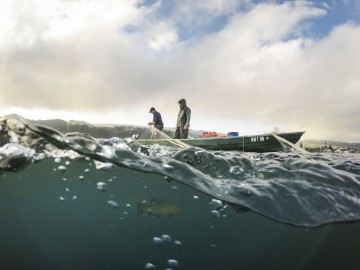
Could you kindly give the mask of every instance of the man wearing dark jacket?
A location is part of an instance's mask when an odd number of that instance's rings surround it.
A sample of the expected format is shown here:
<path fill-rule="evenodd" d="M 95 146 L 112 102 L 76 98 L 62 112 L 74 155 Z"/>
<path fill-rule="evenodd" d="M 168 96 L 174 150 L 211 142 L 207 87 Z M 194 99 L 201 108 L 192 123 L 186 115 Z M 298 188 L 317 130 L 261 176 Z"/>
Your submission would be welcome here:
<path fill-rule="evenodd" d="M 147 124 L 152 125 L 154 125 L 155 128 L 161 131 L 163 130 L 163 126 L 164 126 L 161 115 L 159 112 L 158 113 L 154 107 L 151 107 L 149 113 L 152 113 L 153 115 L 153 121 L 152 121 Z"/>
<path fill-rule="evenodd" d="M 179 110 L 176 126 L 176 130 L 174 135 L 174 139 L 186 139 L 188 136 L 189 128 L 190 126 L 191 110 L 186 104 L 186 100 L 181 98 L 178 102 L 180 107 L 180 112 Z"/>

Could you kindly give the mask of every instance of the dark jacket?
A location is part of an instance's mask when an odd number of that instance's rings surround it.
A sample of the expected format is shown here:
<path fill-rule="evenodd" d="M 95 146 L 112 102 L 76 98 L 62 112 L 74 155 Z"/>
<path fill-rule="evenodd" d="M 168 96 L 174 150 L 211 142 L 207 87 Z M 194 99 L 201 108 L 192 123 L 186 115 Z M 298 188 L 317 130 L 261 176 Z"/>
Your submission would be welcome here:
<path fill-rule="evenodd" d="M 153 114 L 153 122 L 157 125 L 163 125 L 163 123 L 161 115 L 159 112 L 155 111 Z"/>
<path fill-rule="evenodd" d="M 190 127 L 191 110 L 189 107 L 185 106 L 184 107 L 184 108 L 179 111 L 178 115 L 177 122 L 176 126 L 178 127 L 182 127 L 186 125 L 189 125 Z"/>

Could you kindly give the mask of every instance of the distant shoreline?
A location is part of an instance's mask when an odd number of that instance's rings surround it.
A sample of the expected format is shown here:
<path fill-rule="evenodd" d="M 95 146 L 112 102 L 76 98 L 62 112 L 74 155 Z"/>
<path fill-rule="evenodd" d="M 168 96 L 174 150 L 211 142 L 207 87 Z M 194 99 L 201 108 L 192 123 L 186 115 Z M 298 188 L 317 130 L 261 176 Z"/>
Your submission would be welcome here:
<path fill-rule="evenodd" d="M 308 151 L 313 153 L 320 152 L 342 153 L 360 153 L 360 143 L 353 143 L 337 141 L 330 141 L 310 140 L 304 140 L 300 142 L 301 147 Z"/>

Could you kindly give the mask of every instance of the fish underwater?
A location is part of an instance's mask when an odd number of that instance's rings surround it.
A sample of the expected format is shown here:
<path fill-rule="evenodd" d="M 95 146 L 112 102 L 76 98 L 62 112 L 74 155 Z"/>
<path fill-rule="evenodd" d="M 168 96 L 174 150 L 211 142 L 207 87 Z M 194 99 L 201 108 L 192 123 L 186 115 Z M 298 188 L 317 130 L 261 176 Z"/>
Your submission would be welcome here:
<path fill-rule="evenodd" d="M 157 216 L 155 217 L 167 216 L 171 217 L 172 215 L 177 214 L 181 212 L 181 209 L 176 205 L 170 202 L 156 198 L 151 198 L 150 202 L 146 201 L 137 202 L 136 204 L 137 210 L 137 215 L 141 215 L 147 213 L 147 214 Z"/>

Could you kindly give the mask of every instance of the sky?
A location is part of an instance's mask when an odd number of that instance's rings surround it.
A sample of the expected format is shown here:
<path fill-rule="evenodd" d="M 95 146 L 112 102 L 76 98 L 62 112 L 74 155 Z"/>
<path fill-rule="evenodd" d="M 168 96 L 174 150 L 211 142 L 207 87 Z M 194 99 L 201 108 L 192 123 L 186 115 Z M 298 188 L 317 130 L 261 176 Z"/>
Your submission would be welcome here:
<path fill-rule="evenodd" d="M 236 132 L 245 135 L 253 135 L 271 131 L 276 127 L 283 131 L 307 131 L 303 139 L 360 141 L 360 0 L 291 1 L 215 0 L 1 0 L 0 8 L 0 116 L 15 113 L 29 119 L 49 119 L 80 120 L 92 123 L 104 123 L 145 125 L 153 118 L 148 109 L 153 106 L 161 113 L 166 127 L 174 127 L 179 109 L 178 100 L 184 98 L 192 111 L 191 129 L 224 132 Z"/>

